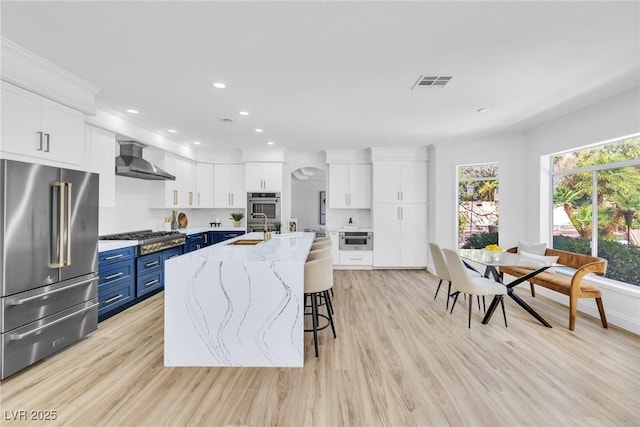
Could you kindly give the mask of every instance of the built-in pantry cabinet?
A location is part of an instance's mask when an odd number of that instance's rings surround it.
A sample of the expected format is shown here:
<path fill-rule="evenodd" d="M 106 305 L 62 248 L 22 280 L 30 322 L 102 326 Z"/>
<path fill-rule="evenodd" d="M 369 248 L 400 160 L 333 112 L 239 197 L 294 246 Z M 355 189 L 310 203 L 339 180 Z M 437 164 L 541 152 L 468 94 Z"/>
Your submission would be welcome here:
<path fill-rule="evenodd" d="M 406 204 L 402 205 L 388 204 L 375 204 L 373 214 L 374 244 L 374 252 L 373 261 L 374 267 L 427 267 L 427 209 L 426 204 Z"/>
<path fill-rule="evenodd" d="M 427 192 L 426 188 L 427 176 L 427 166 L 425 162 L 401 162 L 381 163 L 383 162 L 374 164 L 374 175 L 375 184 L 373 187 L 373 199 L 374 203 L 427 203 Z"/>
<path fill-rule="evenodd" d="M 65 165 L 84 169 L 85 155 L 84 132 L 84 114 L 78 111 L 6 82 L 2 80 L 1 99 L 2 122 L 1 131 L 1 148 L 4 157 L 11 157 L 17 160 L 30 161 L 54 165 Z"/>
<path fill-rule="evenodd" d="M 371 208 L 371 165 L 367 164 L 329 164 L 329 208 L 334 209 L 367 209 Z"/>
<path fill-rule="evenodd" d="M 283 167 L 281 163 L 275 163 L 247 162 L 245 165 L 245 176 L 246 192 L 281 192 L 283 188 Z"/>
<path fill-rule="evenodd" d="M 372 176 L 373 198 L 372 217 L 374 237 L 374 246 L 373 263 L 374 267 L 422 268 L 427 266 L 427 171 L 426 152 L 419 152 L 397 150 L 398 152 L 373 152 Z M 401 156 L 404 154 L 407 158 L 416 158 L 416 161 L 386 160 L 388 156 Z"/>
<path fill-rule="evenodd" d="M 85 126 L 85 140 L 89 155 L 88 162 L 88 170 L 99 174 L 99 207 L 111 207 L 115 206 L 115 174 L 116 136 L 114 133 L 92 126 Z"/>
<path fill-rule="evenodd" d="M 196 168 L 196 185 L 197 189 L 196 200 L 196 208 L 214 208 L 214 165 L 207 163 L 197 163 Z"/>
<path fill-rule="evenodd" d="M 245 171 L 245 166 L 241 164 L 214 164 L 213 195 L 213 208 L 246 208 Z"/>

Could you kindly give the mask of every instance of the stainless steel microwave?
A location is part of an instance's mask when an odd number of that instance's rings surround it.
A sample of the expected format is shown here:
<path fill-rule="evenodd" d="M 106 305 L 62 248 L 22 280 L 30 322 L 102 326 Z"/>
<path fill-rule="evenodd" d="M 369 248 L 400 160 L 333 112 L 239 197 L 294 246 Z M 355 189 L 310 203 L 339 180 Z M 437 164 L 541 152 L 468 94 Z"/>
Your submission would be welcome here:
<path fill-rule="evenodd" d="M 352 232 L 339 232 L 339 250 L 373 250 L 373 232 L 360 232 L 354 231 Z"/>

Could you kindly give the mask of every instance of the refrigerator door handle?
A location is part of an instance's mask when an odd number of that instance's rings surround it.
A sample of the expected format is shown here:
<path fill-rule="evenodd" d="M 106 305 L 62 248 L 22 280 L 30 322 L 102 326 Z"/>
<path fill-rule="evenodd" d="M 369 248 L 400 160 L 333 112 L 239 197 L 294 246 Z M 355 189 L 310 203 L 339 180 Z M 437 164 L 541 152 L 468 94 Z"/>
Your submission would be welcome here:
<path fill-rule="evenodd" d="M 67 218 L 66 227 L 67 249 L 65 266 L 71 265 L 71 244 L 72 238 L 71 234 L 72 230 L 72 223 L 71 219 L 72 211 L 72 182 L 65 182 L 66 187 L 68 188 L 67 197 Z"/>
<path fill-rule="evenodd" d="M 54 229 L 52 228 L 51 234 L 52 241 L 57 242 L 58 250 L 58 259 L 49 266 L 52 268 L 60 268 L 65 266 L 64 257 L 64 242 L 63 237 L 64 221 L 64 193 L 65 183 L 63 182 L 57 181 L 52 183 L 52 192 L 57 186 L 59 191 L 58 208 L 58 226 L 57 235 L 54 235 Z"/>
<path fill-rule="evenodd" d="M 21 305 L 28 302 L 46 297 L 51 295 L 62 291 L 89 283 L 99 279 L 99 277 L 95 277 L 90 279 L 81 281 L 76 283 L 53 290 L 52 291 L 29 297 L 17 299 L 9 299 L 8 302 L 9 306 Z"/>
<path fill-rule="evenodd" d="M 99 303 L 96 303 L 89 306 L 51 322 L 43 325 L 21 334 L 9 334 L 9 340 L 20 340 L 32 335 L 36 334 L 37 332 L 41 330 L 49 327 L 89 310 L 99 305 Z"/>

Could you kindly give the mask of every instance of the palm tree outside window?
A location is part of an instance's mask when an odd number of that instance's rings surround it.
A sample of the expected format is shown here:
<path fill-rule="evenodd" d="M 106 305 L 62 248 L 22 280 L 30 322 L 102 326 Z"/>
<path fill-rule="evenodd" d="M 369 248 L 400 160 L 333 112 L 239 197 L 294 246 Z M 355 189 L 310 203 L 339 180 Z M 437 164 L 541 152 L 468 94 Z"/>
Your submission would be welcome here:
<path fill-rule="evenodd" d="M 579 149 L 552 156 L 553 175 L 552 180 L 552 239 L 554 248 L 603 257 L 609 261 L 607 273 L 605 277 L 636 286 L 640 285 L 640 134 L 591 147 Z"/>

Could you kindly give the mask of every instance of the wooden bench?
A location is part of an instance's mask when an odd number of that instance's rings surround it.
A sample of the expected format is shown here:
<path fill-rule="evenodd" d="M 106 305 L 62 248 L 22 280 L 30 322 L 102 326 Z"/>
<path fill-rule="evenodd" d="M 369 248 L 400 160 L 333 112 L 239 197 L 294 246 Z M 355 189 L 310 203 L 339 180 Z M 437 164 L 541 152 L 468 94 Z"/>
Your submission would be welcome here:
<path fill-rule="evenodd" d="M 547 248 L 544 256 L 558 256 L 558 264 L 576 269 L 572 276 L 565 275 L 553 272 L 542 272 L 529 280 L 532 296 L 535 297 L 535 284 L 569 296 L 569 330 L 574 331 L 577 312 L 578 298 L 595 298 L 603 328 L 608 327 L 601 297 L 601 291 L 594 285 L 581 281 L 586 274 L 594 273 L 600 275 L 604 275 L 607 268 L 607 260 L 602 258 L 570 252 Z M 500 274 L 506 274 L 516 277 L 520 277 L 530 272 L 530 268 L 510 267 L 500 267 Z M 508 249 L 508 252 L 517 253 L 517 247 Z"/>

